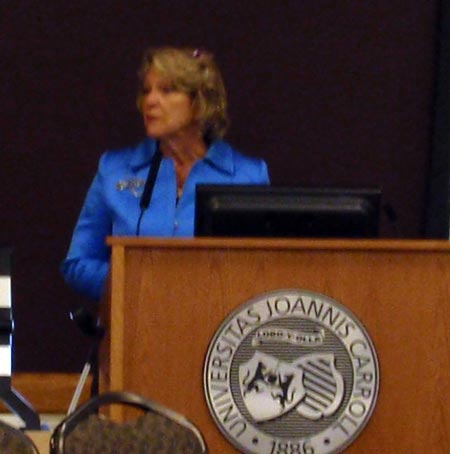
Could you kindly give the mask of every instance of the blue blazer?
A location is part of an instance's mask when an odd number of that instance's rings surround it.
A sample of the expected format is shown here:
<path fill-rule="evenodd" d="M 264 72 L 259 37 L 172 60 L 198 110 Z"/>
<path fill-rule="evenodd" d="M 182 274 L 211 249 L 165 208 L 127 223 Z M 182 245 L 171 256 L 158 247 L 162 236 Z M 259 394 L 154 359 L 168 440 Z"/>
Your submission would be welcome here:
<path fill-rule="evenodd" d="M 151 159 L 156 150 L 156 142 L 152 139 L 148 138 L 136 146 L 116 151 L 109 151 L 103 154 L 99 163 L 98 171 L 90 187 L 73 234 L 68 254 L 62 265 L 61 269 L 66 282 L 77 291 L 93 299 L 100 299 L 109 269 L 110 249 L 105 243 L 106 236 L 135 236 L 140 212 L 140 200 L 149 170 Z M 225 142 L 217 141 L 212 143 L 205 157 L 195 163 L 186 181 L 181 198 L 177 202 L 177 185 L 174 165 L 172 159 L 163 157 L 156 180 L 150 204 L 143 216 L 140 228 L 140 235 L 145 236 L 170 237 L 192 237 L 194 233 L 195 195 L 195 188 L 198 183 L 225 184 L 269 184 L 267 165 L 263 160 L 244 156 Z"/>

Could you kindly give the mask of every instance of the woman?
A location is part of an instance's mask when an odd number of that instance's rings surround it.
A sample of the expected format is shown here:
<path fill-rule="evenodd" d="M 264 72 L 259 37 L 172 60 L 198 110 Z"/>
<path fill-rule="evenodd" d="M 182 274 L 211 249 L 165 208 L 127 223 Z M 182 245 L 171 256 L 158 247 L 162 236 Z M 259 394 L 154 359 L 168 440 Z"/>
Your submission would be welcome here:
<path fill-rule="evenodd" d="M 222 140 L 228 123 L 226 111 L 226 96 L 222 78 L 212 56 L 207 52 L 191 49 L 165 47 L 149 50 L 145 53 L 139 74 L 140 84 L 137 101 L 148 137 L 138 145 L 121 150 L 106 152 L 100 159 L 98 171 L 89 190 L 77 224 L 75 228 L 66 260 L 62 263 L 62 271 L 66 281 L 77 291 L 94 299 L 100 298 L 109 268 L 110 250 L 104 242 L 108 235 L 137 235 L 171 237 L 192 237 L 194 230 L 195 188 L 197 183 L 238 184 L 269 184 L 267 167 L 264 161 L 243 156 Z M 143 196 L 144 188 L 152 173 L 155 179 L 152 192 Z"/>

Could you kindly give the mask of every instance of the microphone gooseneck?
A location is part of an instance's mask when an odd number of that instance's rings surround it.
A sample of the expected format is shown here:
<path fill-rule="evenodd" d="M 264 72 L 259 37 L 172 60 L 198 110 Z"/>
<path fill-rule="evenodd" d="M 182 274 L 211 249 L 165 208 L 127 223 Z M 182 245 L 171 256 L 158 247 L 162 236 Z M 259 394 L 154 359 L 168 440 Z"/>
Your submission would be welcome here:
<path fill-rule="evenodd" d="M 140 227 L 143 215 L 145 211 L 148 207 L 150 203 L 153 190 L 160 165 L 162 158 L 162 154 L 158 147 L 153 156 L 151 161 L 148 175 L 140 201 L 140 213 L 136 229 L 136 236 L 140 236 Z"/>

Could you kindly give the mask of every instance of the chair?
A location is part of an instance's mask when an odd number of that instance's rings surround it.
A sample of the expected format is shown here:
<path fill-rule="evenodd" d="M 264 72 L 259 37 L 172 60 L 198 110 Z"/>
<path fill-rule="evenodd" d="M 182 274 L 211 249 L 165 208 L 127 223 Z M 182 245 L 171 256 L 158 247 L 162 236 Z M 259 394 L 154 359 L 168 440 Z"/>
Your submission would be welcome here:
<path fill-rule="evenodd" d="M 64 419 L 54 430 L 50 442 L 50 454 L 115 454 L 119 453 L 134 454 L 170 454 L 202 454 L 208 452 L 205 442 L 199 430 L 183 416 L 161 405 L 129 392 L 112 392 L 101 394 L 92 398 L 78 409 Z M 118 404 L 136 408 L 141 411 L 139 417 L 132 421 L 117 423 L 98 413 L 100 406 Z"/>
<path fill-rule="evenodd" d="M 36 446 L 32 440 L 24 433 L 21 430 L 11 426 L 3 421 L 0 421 L 0 453 L 9 454 L 40 454 Z"/>

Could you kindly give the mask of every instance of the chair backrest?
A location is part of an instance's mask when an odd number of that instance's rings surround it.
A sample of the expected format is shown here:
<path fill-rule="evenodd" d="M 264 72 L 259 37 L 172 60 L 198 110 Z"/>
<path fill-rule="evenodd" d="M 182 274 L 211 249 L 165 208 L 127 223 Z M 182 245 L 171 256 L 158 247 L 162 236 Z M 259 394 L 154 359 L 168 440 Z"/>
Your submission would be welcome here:
<path fill-rule="evenodd" d="M 11 426 L 3 421 L 0 421 L 0 453 L 11 454 L 40 454 L 36 446 L 32 440 L 24 433 L 21 430 Z"/>
<path fill-rule="evenodd" d="M 55 428 L 50 441 L 50 454 L 84 454 L 88 452 L 94 454 L 105 454 L 123 452 L 129 454 L 139 453 L 164 454 L 203 454 L 208 452 L 205 441 L 197 427 L 181 414 L 131 392 L 111 392 L 96 396 L 69 415 Z M 136 420 L 119 423 L 110 420 L 104 416 L 97 414 L 100 406 L 120 404 L 140 409 L 142 414 Z"/>

